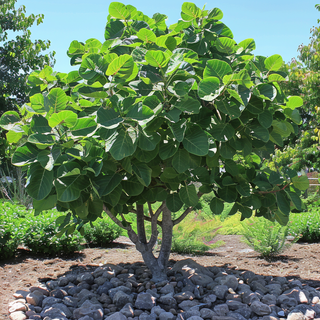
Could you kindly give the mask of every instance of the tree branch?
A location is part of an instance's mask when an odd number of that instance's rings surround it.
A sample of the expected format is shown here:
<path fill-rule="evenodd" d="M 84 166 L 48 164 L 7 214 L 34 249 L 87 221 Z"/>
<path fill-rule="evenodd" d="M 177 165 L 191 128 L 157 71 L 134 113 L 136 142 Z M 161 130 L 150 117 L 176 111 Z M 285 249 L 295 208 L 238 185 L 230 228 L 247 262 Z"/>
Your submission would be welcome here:
<path fill-rule="evenodd" d="M 119 219 L 114 216 L 111 212 L 105 205 L 104 203 L 103 205 L 103 209 L 112 220 L 114 222 L 119 226 L 124 229 L 128 231 L 133 228 L 130 227 L 132 226 L 126 227 L 125 227 Z"/>
<path fill-rule="evenodd" d="M 188 208 L 176 219 L 171 222 L 173 222 L 173 226 L 181 222 L 194 208 L 195 207 L 190 207 Z M 204 194 L 200 192 L 199 191 L 197 195 L 199 199 L 200 197 Z"/>
<path fill-rule="evenodd" d="M 287 184 L 282 188 L 278 190 L 264 191 L 258 191 L 255 193 L 264 194 L 274 193 L 274 194 L 278 192 L 282 191 L 287 187 L 289 186 L 289 183 Z"/>
<path fill-rule="evenodd" d="M 151 204 L 152 203 L 148 202 L 148 206 L 150 217 L 152 218 L 154 214 L 152 209 Z"/>
<path fill-rule="evenodd" d="M 143 205 L 139 204 L 137 204 L 137 210 L 136 208 L 137 213 L 137 217 L 136 219 L 138 235 L 139 242 L 145 244 L 147 243 L 145 231 L 145 225 L 144 220 L 145 220 L 143 208 Z"/>
<path fill-rule="evenodd" d="M 152 231 L 150 239 L 148 243 L 148 247 L 151 249 L 154 247 L 157 241 L 158 233 L 157 227 L 158 223 L 158 218 L 164 207 L 164 201 L 157 210 L 155 214 L 152 214 L 151 219 L 151 231 Z M 149 202 L 148 204 L 149 206 L 149 203 L 151 208 L 151 204 Z"/>

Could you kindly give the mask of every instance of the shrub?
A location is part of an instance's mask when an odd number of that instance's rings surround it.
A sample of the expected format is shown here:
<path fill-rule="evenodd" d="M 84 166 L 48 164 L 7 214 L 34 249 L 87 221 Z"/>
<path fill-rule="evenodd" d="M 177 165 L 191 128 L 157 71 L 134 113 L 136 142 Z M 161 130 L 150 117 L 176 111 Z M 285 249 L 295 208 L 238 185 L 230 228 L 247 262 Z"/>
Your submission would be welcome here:
<path fill-rule="evenodd" d="M 218 229 L 222 225 L 215 219 L 209 220 L 202 215 L 200 210 L 199 213 L 195 212 L 185 219 L 179 224 L 173 228 L 173 238 L 172 247 L 171 251 L 176 253 L 183 254 L 202 254 L 215 247 L 219 247 L 225 243 L 222 241 L 214 241 L 214 237 L 216 234 Z"/>
<path fill-rule="evenodd" d="M 259 252 L 263 258 L 269 259 L 278 254 L 291 245 L 295 241 L 285 242 L 288 235 L 289 227 L 287 226 L 282 226 L 277 222 L 273 222 L 266 219 L 262 217 L 255 217 L 254 219 L 250 219 L 242 223 L 243 229 L 243 235 L 247 244 L 257 252 Z M 297 241 L 297 238 L 293 239 Z"/>
<path fill-rule="evenodd" d="M 72 253 L 80 248 L 82 237 L 79 232 L 75 232 L 71 235 L 66 235 L 64 234 L 60 237 L 57 236 L 58 230 L 55 221 L 58 215 L 57 211 L 53 210 L 45 214 L 35 217 L 30 221 L 28 221 L 28 227 L 25 231 L 23 239 L 23 243 L 35 254 L 57 255 L 64 254 L 68 254 Z"/>
<path fill-rule="evenodd" d="M 309 206 L 309 211 L 300 213 L 293 213 L 290 215 L 291 223 L 289 232 L 291 236 L 300 237 L 298 241 L 309 242 L 320 242 L 320 212 L 319 208 Z"/>
<path fill-rule="evenodd" d="M 122 229 L 117 225 L 108 217 L 103 217 L 105 218 L 97 220 L 91 224 L 86 224 L 84 227 L 84 237 L 87 243 L 92 246 L 104 247 L 113 241 L 121 235 Z"/>

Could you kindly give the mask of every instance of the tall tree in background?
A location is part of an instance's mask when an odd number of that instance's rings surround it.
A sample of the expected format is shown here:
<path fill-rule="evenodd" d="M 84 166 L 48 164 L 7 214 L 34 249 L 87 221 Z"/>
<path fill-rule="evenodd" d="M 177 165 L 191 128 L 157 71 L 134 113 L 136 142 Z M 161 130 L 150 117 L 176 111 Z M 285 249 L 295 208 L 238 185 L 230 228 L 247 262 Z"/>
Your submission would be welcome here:
<path fill-rule="evenodd" d="M 18 10 L 15 7 L 17 0 L 0 0 L 0 114 L 8 110 L 12 110 L 26 102 L 26 94 L 28 90 L 26 83 L 26 78 L 32 71 L 41 69 L 46 65 L 53 65 L 54 61 L 54 53 L 42 54 L 43 51 L 48 49 L 50 45 L 50 41 L 36 40 L 32 42 L 30 28 L 36 21 L 37 25 L 43 22 L 44 15 L 36 15 L 32 14 L 27 17 L 25 6 L 21 6 Z M 15 32 L 14 37 L 10 36 L 12 32 Z"/>
<path fill-rule="evenodd" d="M 311 33 L 309 45 L 300 45 L 298 49 L 299 55 L 296 60 L 294 57 L 289 64 L 284 67 L 289 75 L 290 81 L 282 82 L 282 87 L 287 95 L 298 95 L 303 97 L 304 103 L 300 110 L 300 114 L 302 118 L 302 124 L 296 130 L 298 134 L 295 138 L 288 140 L 288 144 L 284 149 L 277 151 L 276 158 L 279 165 L 292 165 L 297 170 L 306 169 L 320 171 L 320 150 L 319 146 L 320 134 L 320 46 L 320 26 L 311 27 L 310 33 Z M 320 11 L 320 5 L 315 5 L 316 9 Z"/>

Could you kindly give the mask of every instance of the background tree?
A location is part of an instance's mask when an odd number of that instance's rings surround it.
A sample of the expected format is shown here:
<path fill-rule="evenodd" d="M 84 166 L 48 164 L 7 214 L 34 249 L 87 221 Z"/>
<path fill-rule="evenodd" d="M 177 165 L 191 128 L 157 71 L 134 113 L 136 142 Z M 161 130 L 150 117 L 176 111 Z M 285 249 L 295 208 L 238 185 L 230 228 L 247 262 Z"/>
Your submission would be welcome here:
<path fill-rule="evenodd" d="M 279 165 L 291 165 L 297 170 L 306 169 L 320 171 L 320 150 L 319 146 L 320 132 L 319 128 L 320 120 L 320 63 L 320 26 L 311 27 L 310 43 L 306 45 L 300 45 L 298 49 L 299 53 L 297 59 L 294 58 L 289 64 L 284 66 L 285 71 L 289 74 L 290 81 L 282 82 L 281 86 L 286 95 L 298 95 L 303 97 L 304 103 L 301 109 L 300 114 L 302 118 L 302 124 L 295 127 L 297 136 L 292 136 L 285 143 L 286 147 L 278 151 L 275 159 Z M 320 5 L 315 5 L 316 9 L 320 11 Z"/>
<path fill-rule="evenodd" d="M 230 29 L 220 21 L 223 15 L 220 9 L 202 10 L 188 1 L 182 5 L 181 20 L 168 28 L 165 23 L 167 16 L 157 13 L 151 18 L 129 5 L 111 2 L 105 33 L 106 42 L 90 39 L 83 43 L 73 40 L 68 51 L 72 65 L 79 65 L 79 72 L 53 74 L 50 66 L 29 75 L 28 83 L 32 89 L 30 101 L 21 111 L 22 119 L 17 112 L 7 112 L 1 117 L 0 125 L 8 131 L 8 141 L 20 144 L 11 160 L 16 166 L 28 166 L 27 192 L 32 196 L 36 214 L 53 207 L 67 214 L 60 218 L 61 232 L 70 232 L 99 217 L 104 210 L 120 226 L 125 229 L 151 271 L 155 281 L 166 278 L 166 268 L 170 252 L 173 226 L 182 221 L 197 204 L 203 193 L 215 192 L 210 205 L 214 214 L 222 213 L 225 202 L 234 203 L 230 215 L 240 211 L 243 220 L 254 213 L 286 225 L 291 208 L 301 209 L 300 192 L 308 187 L 308 179 L 298 176 L 293 170 L 273 171 L 264 166 L 263 160 L 274 152 L 274 144 L 282 145 L 284 138 L 294 131 L 293 123 L 299 124 L 301 119 L 296 108 L 302 106 L 302 99 L 298 97 L 285 98 L 278 83 L 286 79 L 279 70 L 284 62 L 278 54 L 268 58 L 252 55 L 255 45 L 252 39 L 236 42 Z M 157 239 L 157 226 L 162 227 L 162 241 L 158 258 L 152 252 Z M 130 212 L 136 214 L 137 234 L 125 216 Z M 146 239 L 145 223 L 151 223 L 152 238 Z M 186 209 L 176 219 L 172 213 L 178 212 L 184 205 Z M 144 206 L 148 207 L 148 214 L 144 214 Z"/>
<path fill-rule="evenodd" d="M 37 40 L 33 41 L 29 38 L 31 37 L 30 27 L 36 22 L 38 26 L 43 21 L 44 15 L 32 15 L 26 16 L 25 6 L 22 6 L 18 9 L 14 8 L 17 0 L 1 0 L 0 3 L 0 113 L 10 110 L 17 110 L 16 107 L 21 106 L 27 101 L 28 88 L 26 84 L 27 76 L 34 70 L 40 70 L 46 65 L 53 65 L 54 61 L 53 59 L 54 53 L 44 54 L 40 53 L 50 47 L 50 41 Z M 10 32 L 15 32 L 15 38 L 12 38 Z"/>

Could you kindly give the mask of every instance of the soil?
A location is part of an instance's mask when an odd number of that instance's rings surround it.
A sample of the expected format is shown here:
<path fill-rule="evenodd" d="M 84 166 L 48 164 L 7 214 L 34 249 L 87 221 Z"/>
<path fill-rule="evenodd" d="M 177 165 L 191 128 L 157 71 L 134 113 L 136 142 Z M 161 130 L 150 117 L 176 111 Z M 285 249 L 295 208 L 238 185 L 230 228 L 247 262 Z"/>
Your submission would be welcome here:
<path fill-rule="evenodd" d="M 8 312 L 8 303 L 14 300 L 12 295 L 18 290 L 26 290 L 30 287 L 61 276 L 71 271 L 91 269 L 100 265 L 108 263 L 116 264 L 143 261 L 140 254 L 128 238 L 120 237 L 107 248 L 87 248 L 68 257 L 39 257 L 23 249 L 19 249 L 15 258 L 8 260 L 0 261 L 0 319 L 9 319 Z M 248 246 L 241 241 L 241 236 L 233 235 L 217 235 L 214 240 L 223 240 L 225 244 L 206 253 L 206 255 L 199 256 L 171 254 L 170 259 L 175 261 L 190 258 L 204 266 L 215 266 L 240 270 L 249 270 L 261 275 L 282 276 L 297 279 L 314 287 L 320 287 L 320 243 L 296 243 L 271 261 L 267 261 L 259 257 L 258 253 L 249 250 Z"/>

